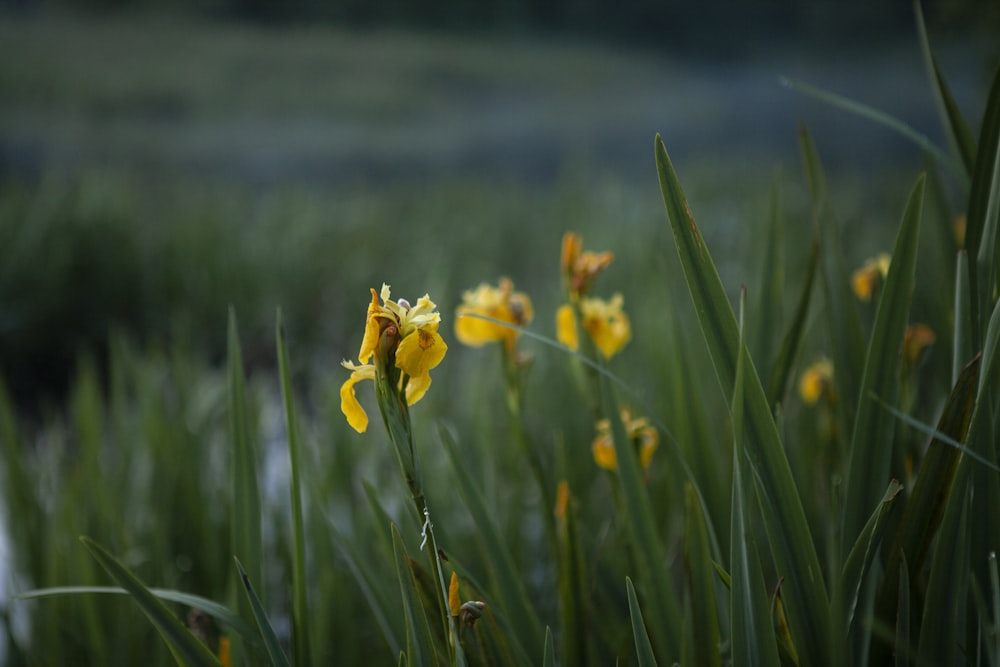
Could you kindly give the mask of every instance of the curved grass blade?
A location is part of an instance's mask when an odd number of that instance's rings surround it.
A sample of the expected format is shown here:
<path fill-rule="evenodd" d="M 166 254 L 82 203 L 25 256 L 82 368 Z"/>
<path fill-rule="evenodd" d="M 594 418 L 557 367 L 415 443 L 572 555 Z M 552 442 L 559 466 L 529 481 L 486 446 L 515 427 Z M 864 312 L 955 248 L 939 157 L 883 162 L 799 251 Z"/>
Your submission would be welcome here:
<path fill-rule="evenodd" d="M 925 135 L 919 132 L 904 122 L 884 112 L 865 104 L 802 82 L 783 77 L 780 80 L 783 85 L 796 91 L 880 124 L 907 138 L 932 156 L 947 170 L 959 178 L 963 177 L 962 168 L 943 150 L 935 144 Z"/>
<path fill-rule="evenodd" d="M 963 370 L 947 401 L 936 429 L 930 429 L 931 440 L 919 469 L 889 552 L 877 609 L 878 618 L 887 623 L 891 622 L 892 610 L 898 597 L 896 576 L 904 555 L 909 562 L 908 569 L 917 572 L 922 571 L 924 561 L 943 518 L 946 504 L 951 494 L 960 458 L 966 448 L 959 441 L 965 439 L 969 429 L 981 364 L 981 356 L 977 356 Z M 907 415 L 893 409 L 893 414 L 911 424 L 919 424 L 918 428 L 928 428 Z"/>
<path fill-rule="evenodd" d="M 778 650 L 762 573 L 752 528 L 749 520 L 754 502 L 752 488 L 744 480 L 750 478 L 745 468 L 748 464 L 745 454 L 743 430 L 745 418 L 744 379 L 747 356 L 745 352 L 742 301 L 740 322 L 741 344 L 737 364 L 731 407 L 731 415 L 733 434 L 733 469 L 730 567 L 732 571 L 729 577 L 730 601 L 730 624 L 733 665 L 737 667 L 779 664 Z"/>
<path fill-rule="evenodd" d="M 958 155 L 965 170 L 965 176 L 967 180 L 972 172 L 975 159 L 976 148 L 969 128 L 951 93 L 949 88 L 931 51 L 923 15 L 919 1 L 913 3 L 921 49 L 943 124 L 955 151 Z"/>
<path fill-rule="evenodd" d="M 301 471 L 301 449 L 290 376 L 288 356 L 281 310 L 278 309 L 276 319 L 276 340 L 279 371 L 290 459 L 290 484 L 292 521 L 292 618 L 294 655 L 298 664 L 310 664 L 309 611 L 305 566 L 306 560 L 305 535 L 300 477 Z"/>
<path fill-rule="evenodd" d="M 841 575 L 840 583 L 846 596 L 843 602 L 846 616 L 846 628 L 849 633 L 854 623 L 856 610 L 861 594 L 863 580 L 881 541 L 881 533 L 886 515 L 892 504 L 903 489 L 902 484 L 893 478 L 889 484 L 882 499 L 872 514 L 847 557 Z"/>
<path fill-rule="evenodd" d="M 221 665 L 218 660 L 205 645 L 190 632 L 171 610 L 166 607 L 133 573 L 102 547 L 88 537 L 80 537 L 81 541 L 95 559 L 121 587 L 125 589 L 161 635 L 179 665 L 208 666 L 216 666 Z"/>
<path fill-rule="evenodd" d="M 952 491 L 949 495 L 931 565 L 930 576 L 927 585 L 917 653 L 917 664 L 938 665 L 962 664 L 965 660 L 960 645 L 964 640 L 964 634 L 959 628 L 965 626 L 960 621 L 960 615 L 965 607 L 966 595 L 956 595 L 955 591 L 967 591 L 969 576 L 969 526 L 968 517 L 969 501 L 968 467 L 960 467 Z"/>
<path fill-rule="evenodd" d="M 562 661 L 568 665 L 587 665 L 591 640 L 589 628 L 590 604 L 587 570 L 578 532 L 576 508 L 567 481 L 561 481 L 559 486 L 555 516 L 558 557 L 558 587 L 560 602 L 562 645 Z"/>
<path fill-rule="evenodd" d="M 657 664 L 646 628 L 633 584 L 631 578 L 626 577 L 626 583 L 629 607 L 632 626 L 639 667 L 656 667 Z"/>
<path fill-rule="evenodd" d="M 643 482 L 635 449 L 631 445 L 621 419 L 613 389 L 605 376 L 598 375 L 602 412 L 610 421 L 617 466 L 617 480 L 624 506 L 625 522 L 629 537 L 633 542 L 638 577 L 643 588 L 650 627 L 654 629 L 654 638 L 658 642 L 657 648 L 663 655 L 677 657 L 682 652 L 681 631 L 683 621 L 678 594 L 666 571 L 663 547 L 656 526 L 649 495 Z"/>
<path fill-rule="evenodd" d="M 767 395 L 769 405 L 773 408 L 782 401 L 800 346 L 811 301 L 812 289 L 819 262 L 819 243 L 818 238 L 813 244 L 801 292 L 793 319 L 784 337 L 777 357 L 771 372 Z"/>
<path fill-rule="evenodd" d="M 228 397 L 229 431 L 232 455 L 231 464 L 231 552 L 245 561 L 254 580 L 261 581 L 263 576 L 262 561 L 261 511 L 256 456 L 247 409 L 243 361 L 235 311 L 231 306 L 229 310 L 228 329 Z M 246 597 L 238 593 L 240 586 L 230 590 L 231 601 L 245 619 L 253 619 L 253 612 Z M 238 658 L 242 651 L 238 642 L 233 645 L 234 654 Z"/>
<path fill-rule="evenodd" d="M 694 664 L 705 666 L 721 666 L 719 617 L 717 613 L 715 589 L 715 572 L 712 562 L 704 512 L 696 493 L 690 483 L 685 483 L 685 520 L 684 559 L 691 604 L 691 625 L 694 635 L 692 658 Z"/>
<path fill-rule="evenodd" d="M 203 611 L 211 616 L 217 621 L 229 627 L 245 642 L 257 648 L 263 648 L 256 630 L 235 612 L 224 605 L 204 597 L 171 589 L 149 588 L 150 593 L 159 599 L 180 604 Z M 68 595 L 114 594 L 119 595 L 129 595 L 128 591 L 121 587 L 103 586 L 64 586 L 30 590 L 13 595 L 11 599 L 35 599 Z"/>
<path fill-rule="evenodd" d="M 921 175 L 911 193 L 898 232 L 889 270 L 877 309 L 861 385 L 850 448 L 841 527 L 841 555 L 845 558 L 850 547 L 857 539 L 889 478 L 895 422 L 871 398 L 872 393 L 894 401 L 899 387 L 899 355 L 908 318 L 910 301 L 915 281 L 916 261 L 925 178 Z"/>
<path fill-rule="evenodd" d="M 835 371 L 834 382 L 839 396 L 850 397 L 858 396 L 865 351 L 865 339 L 841 249 L 841 244 L 827 193 L 827 187 L 818 152 L 806 125 L 802 122 L 799 129 L 799 143 L 813 204 L 813 214 L 816 221 L 821 251 L 820 261 L 826 304 L 825 310 Z M 838 412 L 842 430 L 848 432 L 853 421 L 854 403 L 838 400 Z"/>
<path fill-rule="evenodd" d="M 761 379 L 764 386 L 770 386 L 773 381 L 771 374 L 774 367 L 777 351 L 772 348 L 779 339 L 778 330 L 782 323 L 785 279 L 784 270 L 784 254 L 783 223 L 781 211 L 781 201 L 780 180 L 776 174 L 771 190 L 770 213 L 766 232 L 760 236 L 760 245 L 755 247 L 754 257 L 760 257 L 758 291 L 754 312 L 758 314 L 752 332 L 748 335 L 751 345 L 751 355 L 763 371 Z"/>
<path fill-rule="evenodd" d="M 969 271 L 974 348 L 978 349 L 984 335 L 987 315 L 993 295 L 996 272 L 997 245 L 1000 241 L 1000 235 L 997 231 L 1000 202 L 1000 66 L 993 79 L 983 119 L 973 173 L 966 219 L 965 245 L 969 256 Z"/>
<path fill-rule="evenodd" d="M 239 559 L 234 557 L 235 564 L 252 610 L 271 663 L 275 667 L 289 667 L 289 662 L 281 648 L 280 643 L 247 574 Z"/>
<path fill-rule="evenodd" d="M 973 344 L 971 330 L 975 328 L 971 318 L 969 277 L 967 263 L 967 252 L 963 249 L 958 252 L 956 264 L 956 275 L 954 299 L 954 339 L 952 365 L 953 382 L 957 382 L 962 369 L 976 353 Z"/>
<path fill-rule="evenodd" d="M 394 549 L 396 573 L 400 588 L 403 615 L 406 622 L 407 643 L 406 650 L 407 664 L 416 666 L 441 664 L 434 646 L 430 628 L 410 565 L 411 560 L 394 523 L 391 528 Z"/>
<path fill-rule="evenodd" d="M 786 579 L 786 601 L 793 639 L 802 652 L 804 664 L 823 665 L 829 661 L 830 639 L 829 607 L 821 568 L 799 495 L 766 398 L 752 361 L 747 358 L 743 383 L 746 416 L 746 452 L 754 462 L 763 517 L 777 571 Z M 699 232 L 661 138 L 656 135 L 655 153 L 663 197 L 688 286 L 722 391 L 730 398 L 735 384 L 738 355 L 745 354 L 740 344 L 737 323 L 714 264 Z"/>
<path fill-rule="evenodd" d="M 484 557 L 492 576 L 495 591 L 498 596 L 512 636 L 523 642 L 523 652 L 536 656 L 544 650 L 544 637 L 541 631 L 542 625 L 524 587 L 523 577 L 516 567 L 508 546 L 499 531 L 485 501 L 466 467 L 462 464 L 454 437 L 443 427 L 439 433 L 455 473 L 459 492 L 477 525 L 477 535 L 481 541 Z"/>

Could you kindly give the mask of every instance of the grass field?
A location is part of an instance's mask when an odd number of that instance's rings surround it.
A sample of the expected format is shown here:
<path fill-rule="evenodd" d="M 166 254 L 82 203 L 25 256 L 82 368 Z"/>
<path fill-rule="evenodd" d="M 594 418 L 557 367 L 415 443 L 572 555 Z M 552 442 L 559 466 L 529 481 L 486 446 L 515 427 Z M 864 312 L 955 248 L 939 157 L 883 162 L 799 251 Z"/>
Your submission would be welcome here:
<path fill-rule="evenodd" d="M 206 642 L 218 656 L 220 636 L 231 642 L 235 662 L 280 664 L 273 647 L 303 664 L 394 662 L 456 664 L 651 664 L 738 664 L 777 657 L 792 665 L 899 656 L 949 661 L 972 642 L 987 665 L 998 663 L 995 560 L 987 564 L 996 473 L 872 405 L 871 392 L 996 463 L 992 423 L 970 411 L 995 399 L 992 254 L 996 221 L 994 172 L 956 157 L 953 175 L 892 131 L 779 86 L 779 74 L 824 85 L 887 110 L 948 149 L 916 40 L 833 64 L 820 53 L 772 51 L 748 62 L 730 63 L 568 42 L 315 28 L 270 29 L 169 19 L 0 18 L 0 452 L 7 541 L 0 609 L 7 664 L 171 664 L 171 650 L 211 663 L 169 628 L 197 605 L 190 600 L 150 614 L 167 643 L 126 596 L 68 593 L 27 600 L 10 594 L 49 587 L 126 585 L 101 545 L 151 587 L 195 594 L 225 604 Z M 599 356 L 584 335 L 577 355 L 523 334 L 516 345 L 532 362 L 513 370 L 499 343 L 476 350 L 455 339 L 455 313 L 465 291 L 507 275 L 532 299 L 531 333 L 553 340 L 559 306 L 577 304 L 559 255 L 567 231 L 580 232 L 586 249 L 614 252 L 592 295 L 623 294 L 632 340 L 594 373 L 579 359 Z M 394 413 L 361 382 L 356 391 L 372 422 L 364 435 L 351 430 L 341 411 L 341 389 L 365 333 L 365 309 L 383 282 L 412 303 L 427 292 L 437 305 L 447 353 L 413 412 Z M 976 45 L 944 44 L 940 61 L 983 156 L 992 151 L 990 74 Z M 616 398 L 656 428 L 660 444 L 648 469 L 641 469 L 617 417 L 611 427 L 619 470 L 596 466 L 591 450 L 598 418 L 617 416 Z M 894 243 L 898 260 L 867 303 L 851 295 L 850 272 Z M 965 212 L 982 255 L 956 303 L 956 215 Z M 486 603 L 478 624 L 454 626 L 436 569 L 459 576 L 461 600 Z M 797 383 L 819 356 L 831 357 L 836 372 L 816 406 L 803 401 Z M 692 247 L 664 152 L 654 159 L 654 133 L 661 133 L 699 227 Z M 278 639 L 270 645 L 236 577 L 233 554 L 245 565 Z M 909 534 L 925 498 L 939 498 L 925 520 L 965 548 L 949 563 L 935 533 Z M 937 342 L 910 361 L 901 351 L 905 325 L 919 322 L 933 329 Z M 746 626 L 781 586 L 788 625 Z M 742 285 L 747 286 L 746 356 L 733 338 Z M 986 350 L 979 385 L 957 372 L 979 350 Z M 422 549 L 421 502 L 432 511 L 435 549 Z M 916 558 L 909 588 L 897 590 L 900 554 Z M 950 635 L 932 632 L 949 610 L 968 619 Z M 947 571 L 968 583 L 969 595 L 940 592 Z M 905 634 L 885 607 L 890 598 L 911 614 Z M 877 502 L 893 477 L 906 488 L 899 500 Z M 815 283 L 803 296 L 815 238 L 819 237 Z M 697 240 L 703 238 L 722 280 L 718 290 Z M 847 557 L 860 534 L 863 558 Z M 808 150 L 812 136 L 826 170 Z"/>

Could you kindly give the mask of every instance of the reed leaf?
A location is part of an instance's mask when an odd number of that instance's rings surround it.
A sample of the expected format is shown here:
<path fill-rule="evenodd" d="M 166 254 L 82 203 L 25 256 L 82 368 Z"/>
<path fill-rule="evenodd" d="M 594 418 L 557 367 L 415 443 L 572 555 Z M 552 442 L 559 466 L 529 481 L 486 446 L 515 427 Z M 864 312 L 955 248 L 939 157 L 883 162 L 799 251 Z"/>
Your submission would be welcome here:
<path fill-rule="evenodd" d="M 657 663 L 653 651 L 633 584 L 631 578 L 626 577 L 626 584 L 630 614 L 634 639 L 636 648 L 638 663 L 639 667 L 656 667 Z"/>
<path fill-rule="evenodd" d="M 752 361 L 747 359 L 743 383 L 746 417 L 746 452 L 753 462 L 763 518 L 777 572 L 785 578 L 786 601 L 793 639 L 801 651 L 805 664 L 822 665 L 830 660 L 829 605 L 819 561 L 800 498 L 765 395 Z M 737 358 L 742 352 L 736 320 L 714 264 L 700 234 L 661 138 L 656 135 L 655 150 L 662 194 L 688 286 L 722 391 L 730 398 L 736 381 Z"/>
<path fill-rule="evenodd" d="M 160 634 L 179 665 L 186 666 L 219 666 L 220 662 L 203 643 L 190 632 L 171 610 L 146 587 L 133 573 L 102 547 L 88 537 L 83 536 L 80 540 L 95 559 L 122 588 L 125 589 Z"/>
<path fill-rule="evenodd" d="M 301 481 L 301 445 L 292 389 L 287 348 L 281 310 L 276 314 L 276 347 L 290 461 L 290 503 L 292 518 L 292 637 L 296 662 L 309 665 L 311 653 L 309 633 L 309 607 L 307 585 L 305 532 L 303 515 Z"/>
<path fill-rule="evenodd" d="M 879 301 L 861 385 L 850 449 L 841 528 L 841 554 L 844 559 L 864 526 L 872 507 L 876 506 L 881 493 L 889 479 L 895 421 L 871 399 L 873 393 L 893 403 L 899 387 L 899 355 L 908 318 L 910 301 L 915 279 L 917 248 L 925 179 L 921 175 L 910 195 L 897 236 L 888 275 Z"/>
<path fill-rule="evenodd" d="M 290 664 L 282 649 L 278 638 L 257 594 L 254 589 L 248 575 L 238 558 L 234 557 L 236 567 L 246 595 L 249 601 L 272 667 L 290 667 Z"/>

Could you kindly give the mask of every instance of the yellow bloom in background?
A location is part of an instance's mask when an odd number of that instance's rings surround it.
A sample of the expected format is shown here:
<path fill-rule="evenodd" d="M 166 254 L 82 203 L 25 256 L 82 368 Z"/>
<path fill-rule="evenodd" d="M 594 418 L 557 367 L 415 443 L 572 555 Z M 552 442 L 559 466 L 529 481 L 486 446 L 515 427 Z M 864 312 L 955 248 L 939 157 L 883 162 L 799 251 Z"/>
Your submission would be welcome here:
<path fill-rule="evenodd" d="M 816 404 L 823 395 L 831 396 L 833 389 L 833 366 L 831 361 L 824 356 L 808 367 L 801 377 L 799 385 L 799 393 L 805 403 L 811 405 Z"/>
<path fill-rule="evenodd" d="M 623 296 L 617 293 L 610 301 L 599 299 L 583 299 L 580 303 L 580 310 L 584 328 L 605 358 L 609 359 L 623 349 L 631 337 L 630 321 L 623 310 Z"/>
<path fill-rule="evenodd" d="M 431 383 L 429 371 L 438 365 L 445 356 L 447 346 L 439 334 L 440 315 L 436 310 L 436 305 L 424 294 L 413 307 L 403 298 L 397 302 L 390 300 L 390 286 L 383 284 L 380 295 L 371 289 L 372 300 L 368 307 L 364 337 L 358 357 L 361 366 L 345 360 L 342 365 L 353 372 L 340 389 L 341 408 L 349 424 L 359 432 L 365 432 L 368 422 L 367 415 L 357 399 L 354 387 L 361 380 L 377 380 L 379 372 L 387 373 L 394 369 L 400 370 L 397 390 L 402 391 L 405 385 L 406 405 L 413 405 L 422 398 Z M 368 363 L 374 357 L 375 364 Z"/>
<path fill-rule="evenodd" d="M 647 469 L 651 462 L 653 455 L 659 444 L 659 438 L 657 430 L 649 424 L 647 418 L 633 418 L 631 412 L 628 408 L 622 408 L 620 414 L 629 440 L 637 447 L 640 463 L 643 469 Z M 617 463 L 612 434 L 611 425 L 609 419 L 602 419 L 597 424 L 598 434 L 592 445 L 592 452 L 596 464 L 610 471 L 616 471 Z"/>
<path fill-rule="evenodd" d="M 852 274 L 852 287 L 858 299 L 864 302 L 870 301 L 874 292 L 876 285 L 887 276 L 891 259 L 888 254 L 884 253 L 867 260 L 864 265 Z"/>
<path fill-rule="evenodd" d="M 605 359 L 609 359 L 622 350 L 631 339 L 631 328 L 629 318 L 623 310 L 623 297 L 617 293 L 610 301 L 594 298 L 581 300 L 579 305 L 584 328 Z M 556 317 L 557 340 L 574 351 L 578 349 L 577 319 L 572 306 L 566 303 L 558 309 Z"/>
<path fill-rule="evenodd" d="M 965 246 L 965 242 L 967 219 L 965 214 L 960 214 L 953 220 L 952 227 L 953 234 L 958 248 L 961 248 Z"/>
<path fill-rule="evenodd" d="M 918 323 L 908 325 L 904 333 L 903 350 L 903 360 L 906 365 L 911 366 L 916 365 L 925 349 L 931 345 L 936 341 L 936 337 L 932 329 L 926 325 Z"/>
<path fill-rule="evenodd" d="M 513 347 L 519 335 L 518 331 L 498 324 L 473 317 L 464 317 L 468 314 L 479 314 L 522 327 L 528 324 L 533 318 L 533 308 L 529 297 L 523 293 L 514 291 L 512 282 L 507 278 L 501 278 L 498 286 L 494 287 L 485 283 L 481 284 L 474 290 L 464 292 L 462 304 L 458 306 L 455 327 L 456 338 L 464 344 L 477 347 L 502 340 L 509 349 Z"/>
<path fill-rule="evenodd" d="M 614 255 L 610 252 L 584 252 L 582 248 L 582 237 L 572 232 L 566 232 L 563 238 L 561 260 L 561 267 L 564 278 L 571 293 L 576 296 L 585 294 L 594 280 L 613 260 Z"/>

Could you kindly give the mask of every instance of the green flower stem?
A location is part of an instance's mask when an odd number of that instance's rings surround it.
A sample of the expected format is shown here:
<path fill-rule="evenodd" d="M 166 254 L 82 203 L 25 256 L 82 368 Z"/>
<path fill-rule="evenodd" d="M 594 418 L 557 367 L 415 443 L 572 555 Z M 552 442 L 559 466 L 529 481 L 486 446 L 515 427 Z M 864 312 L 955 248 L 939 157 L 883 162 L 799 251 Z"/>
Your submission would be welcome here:
<path fill-rule="evenodd" d="M 427 551 L 436 588 L 440 594 L 440 606 L 441 622 L 449 639 L 449 652 L 452 665 L 464 665 L 465 661 L 459 642 L 454 620 L 451 616 L 448 603 L 448 592 L 428 506 L 421 482 L 417 453 L 414 445 L 408 407 L 405 398 L 405 385 L 408 378 L 404 377 L 401 388 L 399 381 L 401 371 L 395 367 L 392 354 L 380 357 L 386 362 L 381 362 L 376 354 L 376 398 L 388 433 L 395 450 L 402 474 L 412 497 L 418 519 L 423 527 L 421 549 Z"/>

